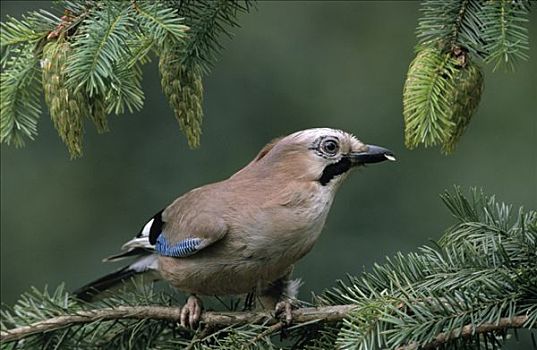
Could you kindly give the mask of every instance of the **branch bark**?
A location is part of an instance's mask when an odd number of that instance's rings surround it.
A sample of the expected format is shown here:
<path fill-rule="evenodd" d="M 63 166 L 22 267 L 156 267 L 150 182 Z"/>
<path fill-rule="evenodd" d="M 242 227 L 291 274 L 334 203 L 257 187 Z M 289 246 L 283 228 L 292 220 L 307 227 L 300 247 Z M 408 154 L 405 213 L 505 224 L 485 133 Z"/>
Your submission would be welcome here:
<path fill-rule="evenodd" d="M 155 319 L 179 322 L 181 307 L 146 306 L 122 306 L 115 308 L 109 308 L 81 311 L 74 314 L 55 317 L 28 325 L 0 332 L 0 341 L 4 343 L 19 340 L 33 334 L 56 330 L 77 324 L 120 319 Z M 515 328 L 522 328 L 529 316 L 516 316 L 511 318 L 502 318 L 496 323 L 485 323 L 477 326 L 470 324 L 447 333 L 439 333 L 433 342 L 425 344 L 412 343 L 398 347 L 397 350 L 414 350 L 418 349 L 428 350 L 435 349 L 456 338 L 467 338 L 473 335 Z M 256 312 L 204 312 L 200 320 L 209 327 L 222 327 L 243 324 L 264 324 L 268 326 L 278 325 L 281 321 L 274 317 L 273 313 L 266 311 Z M 333 306 L 302 308 L 293 311 L 293 323 L 297 324 L 316 321 L 329 322 L 342 321 L 356 306 L 354 305 L 337 305 Z"/>
<path fill-rule="evenodd" d="M 55 317 L 28 325 L 0 332 L 0 341 L 5 342 L 16 341 L 33 334 L 51 331 L 78 324 L 120 319 L 156 319 L 180 322 L 181 307 L 146 306 L 122 306 L 115 308 L 109 308 L 81 311 L 74 314 Z M 262 311 L 260 312 L 204 312 L 201 317 L 201 322 L 209 326 L 224 326 L 243 324 L 247 323 L 273 325 L 280 321 L 271 312 Z M 302 308 L 293 311 L 293 322 L 298 324 L 317 320 L 327 322 L 332 322 L 341 320 L 356 306 L 352 305 L 338 305 L 314 308 Z"/>

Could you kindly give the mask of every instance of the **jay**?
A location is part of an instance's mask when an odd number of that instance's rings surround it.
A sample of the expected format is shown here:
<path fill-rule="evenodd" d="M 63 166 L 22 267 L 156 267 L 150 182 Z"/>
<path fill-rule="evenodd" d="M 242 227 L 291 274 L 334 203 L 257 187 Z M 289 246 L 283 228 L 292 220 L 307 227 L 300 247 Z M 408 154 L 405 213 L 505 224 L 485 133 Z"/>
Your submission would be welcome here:
<path fill-rule="evenodd" d="M 79 299 L 88 300 L 108 289 L 139 275 L 150 275 L 151 280 L 164 279 L 177 289 L 191 294 L 181 311 L 181 325 L 193 327 L 200 321 L 202 304 L 197 295 L 233 295 L 254 293 L 263 308 L 285 311 L 290 322 L 290 300 L 297 295 L 298 284 L 290 279 L 293 265 L 311 250 L 320 234 L 337 190 L 352 169 L 365 164 L 395 159 L 392 152 L 382 147 L 364 144 L 352 135 L 343 131 L 329 128 L 316 128 L 300 131 L 274 140 L 264 146 L 252 161 L 228 179 L 194 189 L 181 196 L 156 214 L 145 224 L 137 236 L 123 245 L 122 252 L 104 260 L 113 261 L 131 258 L 132 262 L 119 270 L 90 283 L 74 292 Z"/>

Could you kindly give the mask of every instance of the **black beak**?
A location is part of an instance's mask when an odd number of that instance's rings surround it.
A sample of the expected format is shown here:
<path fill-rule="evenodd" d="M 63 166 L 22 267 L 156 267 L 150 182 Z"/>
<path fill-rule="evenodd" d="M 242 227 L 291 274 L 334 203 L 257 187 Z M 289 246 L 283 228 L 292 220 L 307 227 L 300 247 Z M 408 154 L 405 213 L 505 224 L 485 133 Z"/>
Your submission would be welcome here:
<path fill-rule="evenodd" d="M 381 162 L 386 160 L 395 161 L 396 159 L 392 151 L 385 148 L 373 145 L 367 145 L 368 148 L 367 151 L 359 152 L 350 152 L 349 157 L 353 165 L 358 165 L 372 163 L 376 163 Z"/>

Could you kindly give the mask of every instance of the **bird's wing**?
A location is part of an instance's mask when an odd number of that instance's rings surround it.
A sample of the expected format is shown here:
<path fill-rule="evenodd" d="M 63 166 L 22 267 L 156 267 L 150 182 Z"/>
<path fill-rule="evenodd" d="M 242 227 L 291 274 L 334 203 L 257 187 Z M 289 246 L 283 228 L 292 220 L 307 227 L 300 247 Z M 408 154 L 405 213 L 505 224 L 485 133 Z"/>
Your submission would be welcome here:
<path fill-rule="evenodd" d="M 161 214 L 161 227 L 151 227 L 149 239 L 150 243 L 155 245 L 155 249 L 160 255 L 176 257 L 184 257 L 192 255 L 223 238 L 227 232 L 228 228 L 220 213 L 223 211 L 216 209 L 218 199 L 209 197 L 203 190 L 191 192 L 177 200 L 165 209 Z"/>
<path fill-rule="evenodd" d="M 105 259 L 105 261 L 114 261 L 133 256 L 155 253 L 165 256 L 180 257 L 186 257 L 194 254 L 224 237 L 227 232 L 227 226 L 222 218 L 213 211 L 208 211 L 206 205 L 198 210 L 196 205 L 189 207 L 188 202 L 181 198 L 153 216 L 144 226 L 136 237 L 126 243 L 122 247 L 123 252 Z"/>

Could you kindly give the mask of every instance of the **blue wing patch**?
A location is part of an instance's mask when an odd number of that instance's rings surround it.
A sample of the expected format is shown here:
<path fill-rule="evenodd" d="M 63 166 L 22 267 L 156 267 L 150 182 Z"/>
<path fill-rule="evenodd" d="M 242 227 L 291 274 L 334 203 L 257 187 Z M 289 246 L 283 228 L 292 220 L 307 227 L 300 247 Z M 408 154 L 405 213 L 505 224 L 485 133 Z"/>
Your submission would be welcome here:
<path fill-rule="evenodd" d="M 170 245 L 163 234 L 160 234 L 157 239 L 155 249 L 159 254 L 164 256 L 179 257 L 186 257 L 196 253 L 198 249 L 202 242 L 202 240 L 198 238 L 188 238 L 174 244 Z"/>

